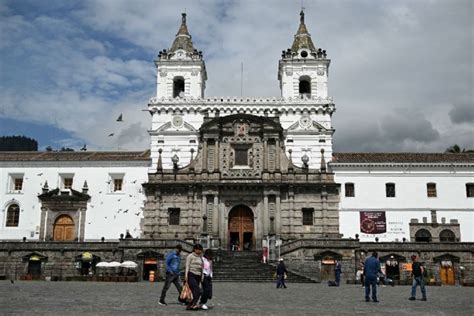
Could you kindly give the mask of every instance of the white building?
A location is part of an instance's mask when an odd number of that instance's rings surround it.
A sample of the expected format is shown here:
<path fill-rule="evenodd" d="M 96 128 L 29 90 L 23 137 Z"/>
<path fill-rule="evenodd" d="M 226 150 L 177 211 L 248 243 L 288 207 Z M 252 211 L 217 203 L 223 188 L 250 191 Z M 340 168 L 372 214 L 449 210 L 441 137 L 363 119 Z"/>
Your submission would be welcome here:
<path fill-rule="evenodd" d="M 474 242 L 474 154 L 410 154 L 332 153 L 332 137 L 334 130 L 331 119 L 336 107 L 328 92 L 328 71 L 330 62 L 324 50 L 315 47 L 307 30 L 302 12 L 299 27 L 290 49 L 283 51 L 277 72 L 282 96 L 267 98 L 239 97 L 205 97 L 207 75 L 203 54 L 195 49 L 186 25 L 186 15 L 183 14 L 181 26 L 170 49 L 161 51 L 155 63 L 157 67 L 157 92 L 147 105 L 151 115 L 150 150 L 142 152 L 43 152 L 0 153 L 0 239 L 83 240 L 115 239 L 128 230 L 133 237 L 150 237 L 152 232 L 161 231 L 159 225 L 171 226 L 167 214 L 157 214 L 155 204 L 163 203 L 169 207 L 178 200 L 171 197 L 166 202 L 153 201 L 153 194 L 146 196 L 142 184 L 153 182 L 158 170 L 184 169 L 200 156 L 210 174 L 219 170 L 219 162 L 212 159 L 206 140 L 201 139 L 200 129 L 205 122 L 232 115 L 247 115 L 278 121 L 284 132 L 268 143 L 263 136 L 258 148 L 267 155 L 259 161 L 252 153 L 245 160 L 256 162 L 240 168 L 240 179 L 252 168 L 266 181 L 265 174 L 290 174 L 295 170 L 304 175 L 305 169 L 312 174 L 324 173 L 325 162 L 329 162 L 329 171 L 334 172 L 334 182 L 342 186 L 331 195 L 336 201 L 317 202 L 319 206 L 309 205 L 308 199 L 288 198 L 293 192 L 277 187 L 264 189 L 247 205 L 255 214 L 254 235 L 264 238 L 273 228 L 278 235 L 279 223 L 287 226 L 289 235 L 298 236 L 316 232 L 321 221 L 330 220 L 333 234 L 341 233 L 346 238 L 358 236 L 361 240 L 400 241 L 428 238 L 433 241 L 448 240 Z M 220 226 L 226 226 L 225 217 L 218 221 L 218 212 L 230 212 L 231 196 L 223 196 L 214 188 L 206 188 L 192 193 L 193 202 L 182 200 L 190 214 L 185 216 L 188 227 L 181 227 L 184 234 L 203 228 L 208 212 Z M 304 223 L 304 211 L 314 206 L 310 226 Z M 225 241 L 226 234 L 208 221 L 208 227 Z M 148 224 L 143 211 L 147 197 L 150 203 L 147 210 L 150 215 Z M 223 175 L 233 177 L 231 166 L 226 165 Z M 326 215 L 332 206 L 336 212 L 339 204 L 339 215 Z M 212 148 L 219 152 L 219 141 L 212 140 Z M 326 187 L 322 181 L 313 185 Z M 151 233 L 145 235 L 146 225 Z"/>

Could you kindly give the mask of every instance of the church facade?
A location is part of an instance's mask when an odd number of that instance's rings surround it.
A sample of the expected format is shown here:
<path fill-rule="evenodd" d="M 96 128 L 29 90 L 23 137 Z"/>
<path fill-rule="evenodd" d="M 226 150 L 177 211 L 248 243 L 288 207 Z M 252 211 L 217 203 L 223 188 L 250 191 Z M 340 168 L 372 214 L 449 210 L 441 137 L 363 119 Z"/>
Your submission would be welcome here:
<path fill-rule="evenodd" d="M 255 98 L 208 98 L 204 96 L 207 74 L 202 52 L 194 48 L 186 23 L 186 14 L 182 15 L 182 22 L 171 48 L 160 52 L 155 62 L 157 69 L 157 93 L 147 106 L 152 116 L 151 143 L 151 165 L 148 182 L 144 185 L 147 198 L 144 210 L 144 225 L 143 232 L 145 237 L 195 239 L 197 235 L 207 245 L 214 247 L 236 245 L 247 250 L 275 239 L 289 240 L 303 238 L 339 238 L 339 185 L 334 182 L 334 174 L 327 169 L 326 161 L 331 159 L 333 127 L 330 120 L 336 106 L 328 95 L 328 70 L 330 62 L 325 51 L 315 47 L 304 23 L 304 13 L 301 12 L 300 25 L 290 48 L 282 52 L 278 73 L 282 98 L 265 99 Z"/>

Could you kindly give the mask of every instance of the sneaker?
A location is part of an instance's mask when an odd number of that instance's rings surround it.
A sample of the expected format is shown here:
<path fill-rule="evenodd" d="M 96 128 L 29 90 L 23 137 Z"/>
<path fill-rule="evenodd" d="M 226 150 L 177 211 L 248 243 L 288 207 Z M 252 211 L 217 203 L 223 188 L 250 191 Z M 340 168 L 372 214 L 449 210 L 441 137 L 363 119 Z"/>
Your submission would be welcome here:
<path fill-rule="evenodd" d="M 201 309 L 206 310 L 208 310 L 208 306 L 204 304 L 202 304 L 201 307 Z"/>
<path fill-rule="evenodd" d="M 409 300 L 412 301 L 416 300 L 416 298 L 414 297 L 410 297 Z"/>
<path fill-rule="evenodd" d="M 423 298 L 420 300 L 424 301 L 427 301 L 427 298 Z"/>
<path fill-rule="evenodd" d="M 378 303 L 376 302 L 380 302 L 376 299 L 374 299 L 373 302 Z"/>
<path fill-rule="evenodd" d="M 163 300 L 159 300 L 158 304 L 161 305 L 165 306 L 168 304 Z"/>

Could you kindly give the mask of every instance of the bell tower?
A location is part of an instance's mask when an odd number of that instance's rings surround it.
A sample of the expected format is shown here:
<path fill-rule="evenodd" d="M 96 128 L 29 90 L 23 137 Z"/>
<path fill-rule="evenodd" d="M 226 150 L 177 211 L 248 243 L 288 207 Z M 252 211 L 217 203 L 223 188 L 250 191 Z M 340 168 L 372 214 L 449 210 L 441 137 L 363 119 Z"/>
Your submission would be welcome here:
<path fill-rule="evenodd" d="M 327 57 L 326 51 L 315 47 L 305 24 L 303 9 L 300 13 L 300 24 L 291 47 L 283 51 L 279 65 L 278 78 L 280 82 L 281 96 L 284 98 L 300 98 L 305 99 L 328 98 L 328 89 L 327 85 L 328 79 L 328 70 L 330 61 Z"/>
<path fill-rule="evenodd" d="M 183 97 L 200 98 L 204 97 L 205 83 L 207 79 L 207 74 L 203 57 L 202 52 L 194 48 L 191 37 L 186 24 L 186 13 L 182 13 L 182 22 L 173 42 L 170 49 L 160 51 L 155 62 L 157 69 L 157 87 L 156 98 L 185 98 Z"/>

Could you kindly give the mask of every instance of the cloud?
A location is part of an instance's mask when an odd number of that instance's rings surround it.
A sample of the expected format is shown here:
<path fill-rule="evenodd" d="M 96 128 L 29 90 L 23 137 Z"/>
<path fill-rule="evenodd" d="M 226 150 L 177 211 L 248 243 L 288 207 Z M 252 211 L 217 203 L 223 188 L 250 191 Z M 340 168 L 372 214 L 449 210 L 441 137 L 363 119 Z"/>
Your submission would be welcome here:
<path fill-rule="evenodd" d="M 149 148 L 147 129 L 151 118 L 140 111 L 155 92 L 155 68 L 152 60 L 161 49 L 170 47 L 180 23 L 181 11 L 186 8 L 188 26 L 196 48 L 203 51 L 208 74 L 206 96 L 240 96 L 240 64 L 244 64 L 244 96 L 280 96 L 277 76 L 278 62 L 282 50 L 290 47 L 299 22 L 300 2 L 284 0 L 264 1 L 245 0 L 225 2 L 214 0 L 176 2 L 151 0 L 131 1 L 124 0 L 106 1 L 93 0 L 77 2 L 32 2 L 27 5 L 0 3 L 0 115 L 28 122 L 39 122 L 67 130 L 81 142 L 86 141 L 89 149 Z M 336 130 L 334 145 L 335 151 L 442 151 L 455 142 L 471 148 L 472 140 L 472 83 L 472 4 L 470 0 L 446 1 L 442 0 L 375 2 L 371 0 L 349 1 L 321 1 L 306 2 L 306 23 L 316 46 L 327 50 L 330 59 L 329 92 L 334 98 L 337 110 L 333 117 L 333 125 Z M 128 119 L 118 126 L 114 119 L 120 112 Z M 117 137 L 106 137 L 113 131 Z M 451 109 L 445 104 L 455 104 Z"/>
<path fill-rule="evenodd" d="M 465 123 L 474 123 L 474 105 L 471 99 L 471 103 L 465 102 L 467 103 L 458 104 L 454 105 L 454 107 L 450 110 L 449 115 L 452 123 L 456 124 Z"/>

